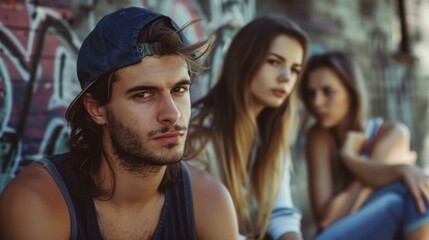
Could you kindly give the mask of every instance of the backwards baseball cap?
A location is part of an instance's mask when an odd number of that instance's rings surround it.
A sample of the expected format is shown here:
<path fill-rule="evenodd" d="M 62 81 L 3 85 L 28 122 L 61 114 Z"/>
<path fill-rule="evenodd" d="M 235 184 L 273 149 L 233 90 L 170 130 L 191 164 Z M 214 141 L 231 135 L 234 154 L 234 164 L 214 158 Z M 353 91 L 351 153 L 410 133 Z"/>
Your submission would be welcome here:
<path fill-rule="evenodd" d="M 139 63 L 144 57 L 154 55 L 161 52 L 158 43 L 139 43 L 137 42 L 140 31 L 148 24 L 160 18 L 165 18 L 171 23 L 171 27 L 178 32 L 182 41 L 187 45 L 188 41 L 176 23 L 170 18 L 161 14 L 144 8 L 134 7 L 129 7 L 115 11 L 104 16 L 86 38 L 80 48 L 77 60 L 77 71 L 78 77 L 82 90 L 71 103 L 68 108 L 65 116 L 68 120 L 72 109 L 76 107 L 76 103 L 95 82 L 101 77 L 107 73 L 120 68 Z"/>

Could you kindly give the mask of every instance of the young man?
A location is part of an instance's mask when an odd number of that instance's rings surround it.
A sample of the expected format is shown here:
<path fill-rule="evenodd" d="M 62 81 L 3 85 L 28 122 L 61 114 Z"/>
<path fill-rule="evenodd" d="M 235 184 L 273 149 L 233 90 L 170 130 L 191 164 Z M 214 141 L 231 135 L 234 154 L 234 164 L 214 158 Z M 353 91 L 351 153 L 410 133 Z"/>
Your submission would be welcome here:
<path fill-rule="evenodd" d="M 170 18 L 146 9 L 133 7 L 119 10 L 105 16 L 83 42 L 77 61 L 77 72 L 83 90 L 70 105 L 66 115 L 71 127 L 70 153 L 54 156 L 46 160 L 28 166 L 9 184 L 0 197 L 0 239 L 7 239 L 197 239 L 238 239 L 237 220 L 230 195 L 222 185 L 204 173 L 186 165 L 181 160 L 183 154 L 190 112 L 190 98 L 189 89 L 196 67 L 201 67 L 198 62 L 204 53 L 200 51 L 205 46 L 204 42 L 193 45 L 188 44 L 182 32 Z"/>

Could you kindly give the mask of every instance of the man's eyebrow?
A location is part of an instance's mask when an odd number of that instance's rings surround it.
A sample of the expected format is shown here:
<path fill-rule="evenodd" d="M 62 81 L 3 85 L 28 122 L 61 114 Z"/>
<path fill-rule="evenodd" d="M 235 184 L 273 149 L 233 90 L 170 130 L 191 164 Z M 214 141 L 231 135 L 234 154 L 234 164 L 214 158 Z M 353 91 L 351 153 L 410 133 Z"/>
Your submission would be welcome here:
<path fill-rule="evenodd" d="M 138 91 L 149 90 L 158 90 L 159 88 L 155 86 L 151 86 L 139 85 L 141 86 L 136 86 L 131 88 L 126 91 L 127 94 Z"/>
<path fill-rule="evenodd" d="M 191 80 L 187 79 L 180 81 L 175 84 L 175 86 L 184 85 L 191 85 L 192 84 Z"/>
<path fill-rule="evenodd" d="M 150 90 L 152 91 L 159 90 L 159 87 L 155 86 L 147 85 L 139 85 L 141 86 L 136 86 L 131 88 L 126 91 L 127 94 L 138 91 L 146 91 Z M 183 80 L 178 82 L 173 86 L 175 87 L 183 85 L 191 85 L 191 80 L 187 79 L 185 80 Z"/>

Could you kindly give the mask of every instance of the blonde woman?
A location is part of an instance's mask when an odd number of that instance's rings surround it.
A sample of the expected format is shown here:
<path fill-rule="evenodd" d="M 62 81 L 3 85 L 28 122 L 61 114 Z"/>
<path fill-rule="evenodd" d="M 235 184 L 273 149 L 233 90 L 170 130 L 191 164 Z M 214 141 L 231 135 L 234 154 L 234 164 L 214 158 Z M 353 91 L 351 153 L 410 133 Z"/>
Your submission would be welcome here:
<path fill-rule="evenodd" d="M 306 34 L 292 22 L 280 17 L 261 17 L 252 21 L 238 31 L 232 42 L 226 55 L 220 77 L 215 85 L 206 96 L 194 103 L 194 115 L 191 119 L 187 153 L 190 162 L 209 172 L 225 184 L 232 196 L 238 218 L 240 234 L 249 239 L 263 239 L 268 236 L 274 239 L 301 239 L 300 226 L 301 213 L 292 204 L 289 185 L 288 159 L 291 127 L 295 112 L 294 108 L 296 99 L 294 92 L 305 61 L 308 44 Z"/>

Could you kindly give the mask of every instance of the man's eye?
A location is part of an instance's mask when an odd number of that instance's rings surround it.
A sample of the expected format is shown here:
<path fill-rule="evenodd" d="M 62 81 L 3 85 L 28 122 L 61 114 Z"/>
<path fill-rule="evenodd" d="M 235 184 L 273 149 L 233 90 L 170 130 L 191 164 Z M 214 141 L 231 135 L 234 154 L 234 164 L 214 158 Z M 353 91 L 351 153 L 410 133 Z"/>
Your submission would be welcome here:
<path fill-rule="evenodd" d="M 150 93 L 148 92 L 142 92 L 137 94 L 136 94 L 133 96 L 137 99 L 145 99 L 149 97 L 150 95 Z"/>
<path fill-rule="evenodd" d="M 182 86 L 178 86 L 178 87 L 173 88 L 172 92 L 177 93 L 184 93 L 188 91 L 189 87 Z"/>

